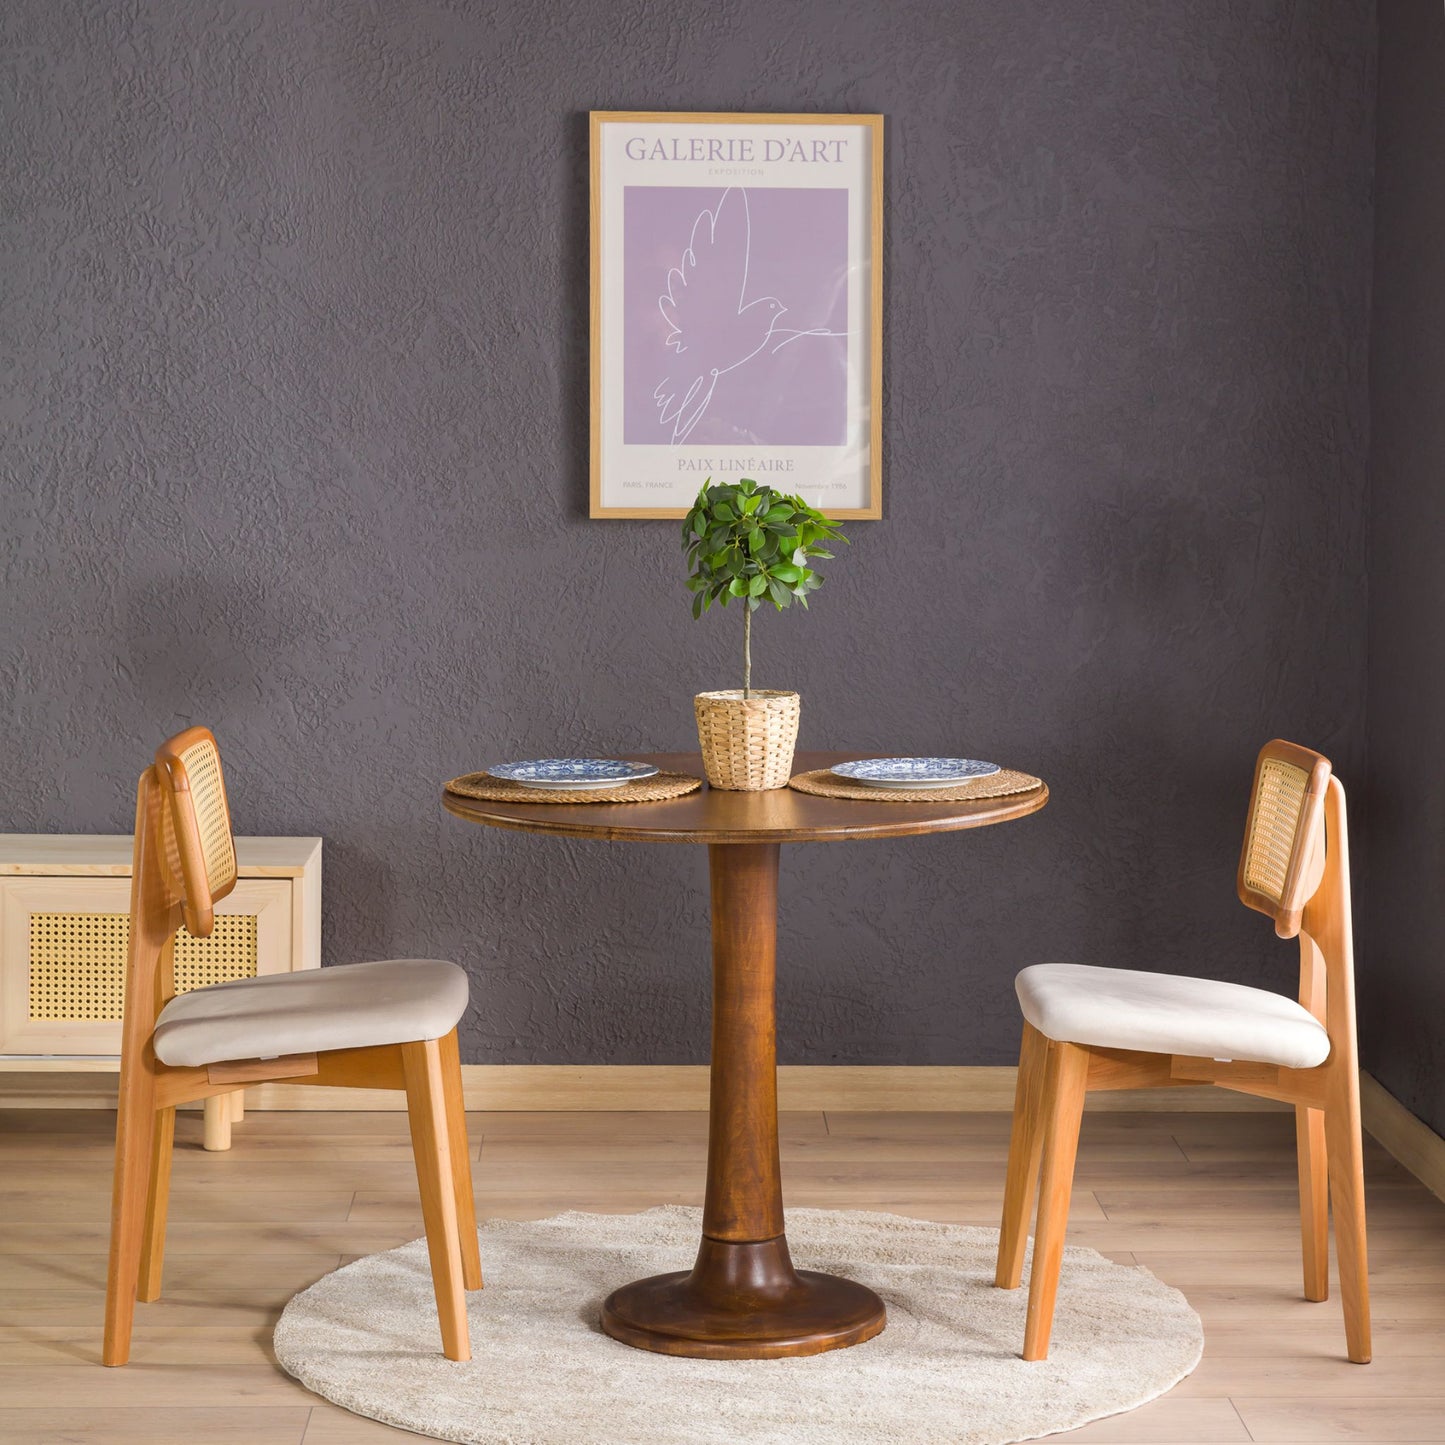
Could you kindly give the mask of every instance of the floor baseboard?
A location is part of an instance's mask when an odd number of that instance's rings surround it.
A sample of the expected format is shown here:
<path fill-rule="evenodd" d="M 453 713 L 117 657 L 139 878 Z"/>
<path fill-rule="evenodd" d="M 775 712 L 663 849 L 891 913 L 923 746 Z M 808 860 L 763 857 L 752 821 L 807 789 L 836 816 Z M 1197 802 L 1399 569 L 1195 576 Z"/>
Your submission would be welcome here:
<path fill-rule="evenodd" d="M 1361 1072 L 1361 1105 L 1363 1126 L 1387 1151 L 1440 1199 L 1445 1202 L 1445 1140 L 1414 1114 L 1368 1073 Z"/>
<path fill-rule="evenodd" d="M 463 1065 L 466 1104 L 469 1110 L 520 1111 L 684 1111 L 708 1108 L 708 1068 L 704 1065 L 660 1066 Z M 1016 1070 L 1011 1066 L 783 1066 L 778 1069 L 779 1103 L 784 1110 L 1008 1112 L 1012 1110 Z M 92 1071 L 83 1073 L 0 1073 L 0 1108 L 114 1108 L 116 1075 Z M 1213 1112 L 1278 1111 L 1284 1105 L 1204 1085 L 1199 1088 L 1102 1092 L 1089 1096 L 1089 1109 L 1114 1112 Z M 403 1095 L 394 1092 L 310 1087 L 279 1083 L 255 1086 L 246 1091 L 247 1108 L 295 1110 L 390 1110 L 404 1107 Z"/>

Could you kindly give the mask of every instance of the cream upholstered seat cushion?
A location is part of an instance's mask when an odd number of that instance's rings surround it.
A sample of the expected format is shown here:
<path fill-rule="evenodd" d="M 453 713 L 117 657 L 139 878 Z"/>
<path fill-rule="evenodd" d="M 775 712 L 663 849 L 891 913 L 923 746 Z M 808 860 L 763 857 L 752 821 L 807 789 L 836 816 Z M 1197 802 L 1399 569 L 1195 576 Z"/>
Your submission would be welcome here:
<path fill-rule="evenodd" d="M 160 1013 L 153 1035 L 156 1057 L 166 1065 L 185 1066 L 430 1040 L 444 1036 L 454 1027 L 469 1004 L 468 976 L 455 964 L 439 960 L 387 960 L 257 977 L 208 986 L 174 997 Z"/>
<path fill-rule="evenodd" d="M 1312 1068 L 1324 1062 L 1331 1049 L 1326 1029 L 1298 1002 L 1268 991 L 1222 981 L 1093 966 L 1054 963 L 1031 966 L 1017 974 L 1016 989 L 1023 1013 L 1030 1024 L 1052 1040 L 1109 1048 L 1275 1064 L 1292 1068 Z"/>

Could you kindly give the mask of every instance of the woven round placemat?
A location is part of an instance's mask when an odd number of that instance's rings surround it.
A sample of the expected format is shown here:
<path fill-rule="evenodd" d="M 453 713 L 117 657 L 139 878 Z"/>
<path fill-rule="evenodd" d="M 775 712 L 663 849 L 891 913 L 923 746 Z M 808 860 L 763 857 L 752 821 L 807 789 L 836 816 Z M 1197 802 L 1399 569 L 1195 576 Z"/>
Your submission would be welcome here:
<path fill-rule="evenodd" d="M 940 802 L 963 801 L 1001 797 L 1031 791 L 1041 785 L 1041 779 L 1025 773 L 1007 769 L 951 787 L 908 789 L 882 788 L 845 780 L 825 769 L 799 774 L 790 780 L 789 787 L 801 792 L 821 796 L 863 800 L 874 802 Z"/>
<path fill-rule="evenodd" d="M 603 803 L 635 803 L 666 800 L 686 795 L 701 788 L 701 779 L 688 775 L 662 772 L 650 778 L 621 784 L 612 788 L 592 790 L 551 790 L 525 786 L 481 771 L 464 775 L 445 783 L 445 790 L 457 796 L 489 801 L 536 803 L 594 804 Z"/>

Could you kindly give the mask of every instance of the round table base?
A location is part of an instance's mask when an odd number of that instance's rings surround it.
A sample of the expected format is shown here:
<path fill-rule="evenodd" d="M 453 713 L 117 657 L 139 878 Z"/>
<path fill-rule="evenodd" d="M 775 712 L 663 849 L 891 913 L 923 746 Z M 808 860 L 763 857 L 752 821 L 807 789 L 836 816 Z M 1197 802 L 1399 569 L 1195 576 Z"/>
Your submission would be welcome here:
<path fill-rule="evenodd" d="M 602 1327 L 609 1336 L 634 1347 L 671 1355 L 718 1359 L 803 1357 L 864 1342 L 881 1332 L 887 1320 L 884 1304 L 874 1292 L 855 1282 L 818 1272 L 793 1270 L 784 1237 L 756 1243 L 730 1243 L 704 1237 L 695 1269 L 640 1280 L 615 1290 L 603 1304 Z"/>

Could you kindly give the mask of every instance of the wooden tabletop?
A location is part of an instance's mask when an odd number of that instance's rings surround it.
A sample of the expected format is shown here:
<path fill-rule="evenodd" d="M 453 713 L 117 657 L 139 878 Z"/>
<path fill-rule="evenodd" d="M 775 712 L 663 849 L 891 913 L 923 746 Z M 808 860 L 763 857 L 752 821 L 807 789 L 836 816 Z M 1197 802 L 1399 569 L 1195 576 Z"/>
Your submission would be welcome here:
<path fill-rule="evenodd" d="M 457 817 L 481 824 L 524 831 L 603 840 L 691 843 L 735 843 L 868 840 L 953 831 L 1010 821 L 1040 810 L 1048 800 L 1048 788 L 1041 783 L 1036 789 L 1009 796 L 957 802 L 875 801 L 820 797 L 785 788 L 761 792 L 731 792 L 708 788 L 670 801 L 618 804 L 577 804 L 498 802 L 443 794 L 444 807 Z M 654 764 L 662 770 L 704 776 L 700 753 L 629 754 L 628 759 Z M 795 756 L 795 773 L 810 771 L 873 755 L 848 752 L 801 752 Z"/>

